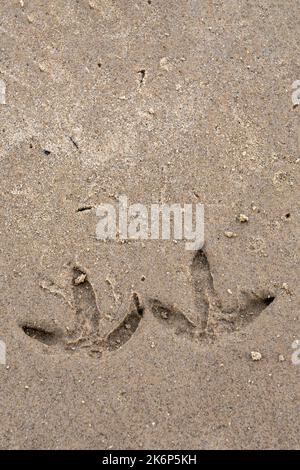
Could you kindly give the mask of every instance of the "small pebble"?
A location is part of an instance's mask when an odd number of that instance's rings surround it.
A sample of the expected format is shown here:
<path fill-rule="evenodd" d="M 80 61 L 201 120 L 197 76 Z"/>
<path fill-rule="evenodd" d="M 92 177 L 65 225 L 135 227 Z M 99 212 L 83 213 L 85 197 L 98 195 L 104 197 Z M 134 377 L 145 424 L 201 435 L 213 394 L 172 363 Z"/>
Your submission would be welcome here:
<path fill-rule="evenodd" d="M 288 284 L 287 283 L 283 283 L 282 285 L 282 289 L 283 289 L 289 294 L 291 294 L 292 293 L 290 289 Z"/>
<path fill-rule="evenodd" d="M 165 70 L 168 71 L 169 71 L 169 62 L 167 58 L 165 57 L 163 57 L 160 61 L 160 67 Z"/>
<path fill-rule="evenodd" d="M 237 237 L 237 234 L 233 232 L 229 231 L 225 231 L 224 234 L 227 238 L 233 238 Z"/>
<path fill-rule="evenodd" d="M 86 279 L 86 274 L 82 273 L 82 274 L 78 276 L 78 277 L 74 279 L 74 284 L 77 285 L 84 283 Z"/>
<path fill-rule="evenodd" d="M 240 219 L 238 220 L 242 223 L 245 223 L 249 221 L 248 215 L 247 217 L 245 214 L 240 214 L 238 218 Z"/>
<path fill-rule="evenodd" d="M 253 361 L 260 361 L 262 358 L 262 354 L 260 352 L 256 351 L 252 351 L 250 354 Z"/>

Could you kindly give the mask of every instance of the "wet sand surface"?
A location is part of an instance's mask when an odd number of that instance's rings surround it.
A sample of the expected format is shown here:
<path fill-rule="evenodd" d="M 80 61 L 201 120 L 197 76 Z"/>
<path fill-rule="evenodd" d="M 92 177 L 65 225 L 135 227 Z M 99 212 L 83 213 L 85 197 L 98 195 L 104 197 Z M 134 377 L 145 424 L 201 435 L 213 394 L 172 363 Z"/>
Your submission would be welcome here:
<path fill-rule="evenodd" d="M 137 0 L 0 1 L 0 78 L 6 86 L 0 107 L 1 206 L 0 279 L 0 339 L 6 343 L 6 364 L 0 364 L 0 447 L 4 449 L 236 449 L 299 448 L 300 356 L 295 341 L 300 340 L 299 245 L 300 107 L 292 103 L 292 85 L 300 76 L 300 2 L 255 1 Z M 198 252 L 186 250 L 184 241 L 132 240 L 101 241 L 96 238 L 97 205 L 115 204 L 122 195 L 131 203 L 205 204 L 205 246 Z"/>

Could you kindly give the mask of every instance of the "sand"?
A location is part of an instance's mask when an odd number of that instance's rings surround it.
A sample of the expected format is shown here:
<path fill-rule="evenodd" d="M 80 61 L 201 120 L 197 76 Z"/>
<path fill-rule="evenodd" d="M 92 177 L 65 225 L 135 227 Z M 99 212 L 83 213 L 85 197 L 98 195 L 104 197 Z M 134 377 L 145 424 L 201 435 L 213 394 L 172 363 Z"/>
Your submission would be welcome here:
<path fill-rule="evenodd" d="M 0 119 L 1 145 L 0 340 L 6 343 L 6 364 L 0 364 L 1 449 L 299 449 L 300 365 L 296 340 L 300 340 L 299 311 L 299 145 L 300 107 L 292 103 L 292 85 L 300 76 L 299 4 L 294 1 L 227 0 L 218 2 L 190 0 L 142 1 L 84 0 L 72 1 L 2 0 L 0 7 L 0 78 L 6 87 L 1 89 Z M 199 252 L 187 251 L 183 242 L 152 240 L 117 240 L 104 242 L 96 238 L 97 206 L 104 203 L 115 204 L 123 194 L 131 204 L 171 203 L 205 204 L 205 245 Z"/>

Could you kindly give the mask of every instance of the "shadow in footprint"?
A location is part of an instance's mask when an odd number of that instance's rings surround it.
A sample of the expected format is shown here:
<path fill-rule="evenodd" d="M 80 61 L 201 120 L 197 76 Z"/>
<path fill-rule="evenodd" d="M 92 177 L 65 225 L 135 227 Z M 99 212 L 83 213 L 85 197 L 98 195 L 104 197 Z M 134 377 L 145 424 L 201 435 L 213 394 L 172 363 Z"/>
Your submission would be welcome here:
<path fill-rule="evenodd" d="M 141 304 L 138 296 L 135 292 L 132 297 L 132 301 L 130 311 L 120 325 L 113 331 L 109 334 L 105 342 L 106 348 L 111 351 L 117 349 L 126 343 L 137 329 L 142 318 L 144 313 L 144 309 Z"/>
<path fill-rule="evenodd" d="M 45 329 L 41 327 L 32 326 L 28 325 L 21 325 L 21 327 L 24 333 L 31 338 L 36 340 L 48 346 L 61 346 L 63 343 L 63 336 L 61 332 L 55 331 L 48 331 Z"/>
<path fill-rule="evenodd" d="M 271 295 L 264 296 L 260 296 L 252 292 L 250 293 L 247 292 L 243 294 L 246 300 L 245 305 L 239 309 L 238 314 L 235 320 L 236 326 L 240 327 L 244 327 L 255 320 L 262 312 L 272 304 L 275 299 L 275 296 Z"/>

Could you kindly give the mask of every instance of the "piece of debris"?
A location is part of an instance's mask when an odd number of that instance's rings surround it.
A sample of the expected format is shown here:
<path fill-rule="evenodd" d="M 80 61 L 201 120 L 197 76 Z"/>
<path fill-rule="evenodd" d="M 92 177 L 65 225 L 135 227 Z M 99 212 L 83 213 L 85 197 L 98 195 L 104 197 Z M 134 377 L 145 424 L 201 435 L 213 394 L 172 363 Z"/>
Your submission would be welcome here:
<path fill-rule="evenodd" d="M 79 146 L 75 139 L 71 136 L 69 136 L 69 138 L 72 144 L 78 149 L 79 149 Z"/>
<path fill-rule="evenodd" d="M 238 217 L 238 218 L 241 223 L 245 223 L 249 221 L 249 217 L 248 216 L 244 214 L 240 214 Z"/>
<path fill-rule="evenodd" d="M 287 283 L 283 283 L 282 285 L 282 289 L 284 290 L 289 294 L 291 294 L 291 291 L 288 284 Z"/>
<path fill-rule="evenodd" d="M 84 283 L 86 279 L 86 275 L 85 273 L 81 273 L 79 276 L 74 279 L 74 284 L 77 285 Z"/>
<path fill-rule="evenodd" d="M 262 354 L 260 352 L 256 351 L 252 351 L 250 354 L 252 360 L 255 361 L 260 361 L 262 358 Z"/>
<path fill-rule="evenodd" d="M 278 357 L 279 362 L 284 362 L 285 360 L 285 358 L 281 353 Z"/>
<path fill-rule="evenodd" d="M 169 59 L 167 57 L 163 57 L 160 61 L 160 67 L 164 70 L 169 71 Z"/>
<path fill-rule="evenodd" d="M 224 234 L 227 238 L 236 238 L 237 236 L 238 235 L 234 232 L 230 231 L 225 231 Z"/>

